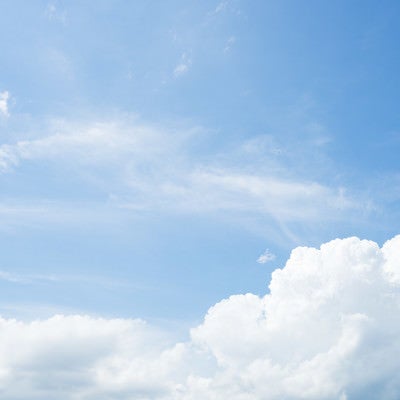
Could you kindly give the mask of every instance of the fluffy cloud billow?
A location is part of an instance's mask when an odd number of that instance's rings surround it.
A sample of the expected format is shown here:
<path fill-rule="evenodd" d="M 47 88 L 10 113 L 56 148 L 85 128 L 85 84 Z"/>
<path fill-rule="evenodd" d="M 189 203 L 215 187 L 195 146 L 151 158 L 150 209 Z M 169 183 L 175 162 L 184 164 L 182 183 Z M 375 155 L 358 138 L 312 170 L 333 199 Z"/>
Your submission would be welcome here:
<path fill-rule="evenodd" d="M 85 316 L 61 316 L 30 322 L 0 319 L 0 397 L 8 399 L 60 399 L 100 400 L 111 399 L 209 400 L 330 399 L 399 399 L 400 389 L 400 235 L 380 246 L 373 242 L 356 238 L 338 239 L 322 245 L 320 249 L 301 247 L 294 249 L 284 268 L 273 271 L 268 294 L 262 297 L 251 294 L 231 296 L 210 308 L 202 324 L 192 329 L 188 342 L 174 343 L 156 329 L 139 320 L 101 319 Z"/>

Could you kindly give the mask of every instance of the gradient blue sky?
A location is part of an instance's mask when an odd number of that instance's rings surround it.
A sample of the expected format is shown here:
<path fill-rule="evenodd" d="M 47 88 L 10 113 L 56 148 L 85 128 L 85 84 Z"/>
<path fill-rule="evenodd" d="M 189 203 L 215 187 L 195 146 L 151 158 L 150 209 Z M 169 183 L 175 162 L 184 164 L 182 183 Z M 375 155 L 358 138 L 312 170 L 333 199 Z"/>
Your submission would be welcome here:
<path fill-rule="evenodd" d="M 399 174 L 400 126 L 399 100 L 400 74 L 398 1 L 345 1 L 152 1 L 85 1 L 2 1 L 0 16 L 0 185 L 1 189 L 0 208 L 0 314 L 30 319 L 60 312 L 81 312 L 95 315 L 137 317 L 161 321 L 191 321 L 200 319 L 209 306 L 233 293 L 265 293 L 272 269 L 283 265 L 293 246 L 316 245 L 333 238 L 357 235 L 382 243 L 398 232 L 400 204 Z M 268 249 L 270 256 L 256 261 Z"/>

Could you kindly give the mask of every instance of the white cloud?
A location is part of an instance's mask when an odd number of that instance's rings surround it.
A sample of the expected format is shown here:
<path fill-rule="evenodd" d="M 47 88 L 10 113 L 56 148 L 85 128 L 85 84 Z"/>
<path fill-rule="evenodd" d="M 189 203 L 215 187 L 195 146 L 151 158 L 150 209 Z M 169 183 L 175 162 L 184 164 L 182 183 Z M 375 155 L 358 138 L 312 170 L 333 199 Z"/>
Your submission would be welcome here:
<path fill-rule="evenodd" d="M 49 129 L 50 133 L 46 136 L 42 136 L 35 139 L 18 141 L 13 144 L 0 146 L 0 166 L 4 171 L 9 170 L 26 160 L 51 160 L 58 163 L 73 164 L 77 162 L 81 165 L 113 165 L 126 162 L 127 159 L 134 156 L 135 160 L 153 159 L 162 153 L 166 152 L 177 143 L 178 137 L 167 137 L 168 132 L 164 132 L 164 137 L 157 129 L 136 124 L 129 125 L 115 121 L 84 124 L 70 124 L 63 121 L 53 121 Z"/>
<path fill-rule="evenodd" d="M 7 117 L 9 116 L 8 103 L 10 96 L 8 91 L 2 91 L 4 92 L 0 92 L 0 113 L 4 115 L 3 116 Z"/>
<path fill-rule="evenodd" d="M 260 255 L 257 260 L 258 263 L 263 264 L 267 263 L 275 259 L 275 255 L 272 253 L 271 253 L 269 249 L 266 249 L 263 254 Z"/>
<path fill-rule="evenodd" d="M 223 11 L 225 11 L 229 4 L 229 1 L 226 0 L 219 2 L 214 11 L 215 14 L 219 13 Z"/>
<path fill-rule="evenodd" d="M 258 213 L 271 215 L 281 220 L 313 220 L 323 214 L 323 210 L 337 210 L 355 207 L 350 199 L 346 198 L 340 189 L 332 189 L 315 182 L 298 181 L 266 174 L 248 173 L 242 173 L 226 168 L 224 169 L 212 169 L 195 171 L 192 175 L 193 190 L 198 190 L 203 193 L 202 202 L 211 204 L 211 207 L 242 210 L 247 209 Z"/>
<path fill-rule="evenodd" d="M 235 43 L 236 42 L 236 38 L 233 36 L 231 36 L 227 41 L 225 45 L 224 50 L 225 53 L 229 52 Z"/>
<path fill-rule="evenodd" d="M 188 65 L 186 64 L 181 64 L 183 63 L 179 64 L 178 64 L 174 70 L 174 76 L 177 77 L 187 72 L 188 70 Z"/>
<path fill-rule="evenodd" d="M 56 3 L 48 3 L 46 7 L 45 13 L 46 15 L 49 19 L 53 19 L 57 12 L 57 8 L 55 4 Z"/>
<path fill-rule="evenodd" d="M 0 388 L 3 397 L 11 400 L 25 398 L 46 400 L 56 398 L 90 400 L 117 399 L 193 400 L 214 399 L 250 400 L 311 399 L 374 399 L 395 400 L 400 389 L 400 290 L 398 280 L 391 277 L 400 271 L 400 235 L 380 247 L 374 242 L 356 238 L 338 239 L 322 245 L 320 249 L 301 247 L 293 251 L 285 267 L 274 271 L 270 285 L 270 293 L 262 297 L 251 294 L 231 296 L 210 308 L 202 324 L 192 329 L 189 341 L 175 344 L 171 338 L 140 320 L 104 319 L 85 316 L 58 316 L 48 319 L 26 322 L 0 318 Z"/>
<path fill-rule="evenodd" d="M 67 21 L 67 13 L 65 10 L 61 10 L 58 6 L 57 2 L 49 2 L 46 7 L 45 12 L 46 17 L 51 21 L 57 21 L 65 25 Z"/>
<path fill-rule="evenodd" d="M 70 56 L 64 51 L 60 49 L 56 48 L 51 48 L 47 49 L 45 55 L 48 69 L 48 73 L 52 75 L 57 75 L 63 78 L 71 81 L 74 79 L 76 71 L 74 65 Z"/>
<path fill-rule="evenodd" d="M 142 290 L 148 290 L 150 286 L 111 278 L 93 275 L 83 275 L 47 274 L 34 273 L 36 274 L 22 272 L 24 273 L 16 273 L 1 269 L 0 272 L 0 280 L 6 281 L 11 283 L 23 285 L 33 285 L 39 283 L 46 283 L 46 282 L 54 284 L 61 283 L 83 283 L 87 285 L 93 285 L 110 288 L 121 287 L 128 287 L 133 290 L 137 289 Z"/>
<path fill-rule="evenodd" d="M 7 272 L 9 271 L 0 270 L 0 280 L 2 280 L 15 283 L 24 283 L 25 281 L 22 277 L 12 273 Z"/>
<path fill-rule="evenodd" d="M 180 62 L 178 63 L 173 72 L 175 78 L 177 78 L 182 75 L 188 72 L 189 69 L 192 63 L 192 61 L 190 57 L 185 53 L 183 54 L 182 54 Z"/>

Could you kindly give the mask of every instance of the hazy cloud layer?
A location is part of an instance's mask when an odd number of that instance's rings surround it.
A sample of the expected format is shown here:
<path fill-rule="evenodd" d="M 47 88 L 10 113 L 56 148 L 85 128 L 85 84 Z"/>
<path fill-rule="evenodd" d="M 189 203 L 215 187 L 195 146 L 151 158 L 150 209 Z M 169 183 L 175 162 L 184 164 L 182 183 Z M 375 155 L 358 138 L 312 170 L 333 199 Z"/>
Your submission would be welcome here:
<path fill-rule="evenodd" d="M 270 285 L 270 293 L 262 298 L 252 294 L 231 296 L 210 308 L 201 325 L 193 329 L 187 342 L 173 344 L 165 337 L 142 321 L 115 319 L 110 320 L 83 316 L 61 316 L 29 322 L 0 319 L 0 386 L 3 397 L 11 400 L 24 398 L 37 399 L 168 399 L 179 400 L 230 399 L 234 400 L 275 399 L 397 399 L 400 388 L 400 343 L 400 292 L 400 235 L 380 247 L 374 242 L 356 238 L 338 239 L 322 245 L 320 249 L 301 247 L 293 251 L 285 267 L 274 271 Z"/>

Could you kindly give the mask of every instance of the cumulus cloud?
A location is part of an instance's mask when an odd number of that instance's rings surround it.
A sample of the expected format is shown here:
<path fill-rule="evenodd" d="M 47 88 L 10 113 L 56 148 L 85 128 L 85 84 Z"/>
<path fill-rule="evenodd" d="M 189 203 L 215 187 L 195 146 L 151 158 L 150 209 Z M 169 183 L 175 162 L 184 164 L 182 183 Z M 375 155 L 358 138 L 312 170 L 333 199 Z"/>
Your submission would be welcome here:
<path fill-rule="evenodd" d="M 11 400 L 23 398 L 40 399 L 79 399 L 84 400 L 129 399 L 181 400 L 228 399 L 236 400 L 325 399 L 397 399 L 400 388 L 400 291 L 398 275 L 400 270 L 400 235 L 380 247 L 374 242 L 353 237 L 324 244 L 319 249 L 303 247 L 294 249 L 284 268 L 273 271 L 268 294 L 262 297 L 252 294 L 234 295 L 210 308 L 202 323 L 190 331 L 190 339 L 185 342 L 174 343 L 169 337 L 139 320 L 93 318 L 86 316 L 61 316 L 30 322 L 0 319 L 0 387 L 3 397 Z"/>
<path fill-rule="evenodd" d="M 0 92 L 0 112 L 3 116 L 8 117 L 9 115 L 8 104 L 9 98 L 10 96 L 8 91 L 2 91 L 4 92 Z"/>

